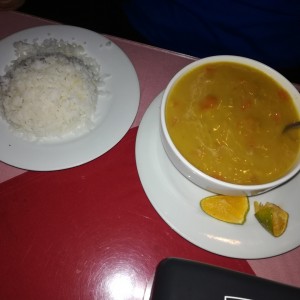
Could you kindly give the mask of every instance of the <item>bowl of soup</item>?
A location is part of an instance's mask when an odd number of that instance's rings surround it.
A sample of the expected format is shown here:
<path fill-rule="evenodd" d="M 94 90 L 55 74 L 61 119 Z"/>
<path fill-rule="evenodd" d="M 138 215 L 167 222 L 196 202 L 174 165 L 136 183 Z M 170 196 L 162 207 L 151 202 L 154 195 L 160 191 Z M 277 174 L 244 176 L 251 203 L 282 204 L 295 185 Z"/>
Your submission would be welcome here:
<path fill-rule="evenodd" d="M 168 157 L 174 165 L 185 177 L 198 186 L 210 192 L 229 195 L 245 195 L 249 196 L 259 194 L 284 184 L 300 171 L 300 129 L 294 129 L 283 133 L 283 128 L 288 124 L 300 120 L 300 97 L 299 93 L 292 83 L 279 73 L 265 64 L 243 57 L 222 55 L 200 59 L 188 65 L 179 71 L 171 80 L 164 91 L 160 114 L 160 133 L 163 146 Z"/>

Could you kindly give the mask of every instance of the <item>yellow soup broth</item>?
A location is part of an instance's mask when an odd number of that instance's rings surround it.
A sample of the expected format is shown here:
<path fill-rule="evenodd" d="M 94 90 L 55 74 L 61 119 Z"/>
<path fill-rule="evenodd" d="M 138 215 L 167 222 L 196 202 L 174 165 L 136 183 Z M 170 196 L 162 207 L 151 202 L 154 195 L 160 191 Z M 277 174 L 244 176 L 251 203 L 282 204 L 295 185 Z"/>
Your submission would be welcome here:
<path fill-rule="evenodd" d="M 279 178 L 287 172 L 298 157 L 300 140 L 298 129 L 288 133 L 282 134 L 283 127 L 289 123 L 300 119 L 293 101 L 288 93 L 270 77 L 256 69 L 241 64 L 223 62 L 209 64 L 195 68 L 178 80 L 172 88 L 168 97 L 166 107 L 166 125 L 171 138 L 178 150 L 192 165 L 211 176 L 227 182 L 247 185 L 268 183 Z"/>

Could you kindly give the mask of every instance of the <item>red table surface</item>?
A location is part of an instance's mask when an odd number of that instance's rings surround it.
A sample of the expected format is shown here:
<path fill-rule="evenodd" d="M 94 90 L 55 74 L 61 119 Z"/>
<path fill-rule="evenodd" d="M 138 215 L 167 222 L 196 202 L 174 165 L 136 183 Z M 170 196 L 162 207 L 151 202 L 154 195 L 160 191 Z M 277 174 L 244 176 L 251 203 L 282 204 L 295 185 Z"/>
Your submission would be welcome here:
<path fill-rule="evenodd" d="M 155 211 L 144 192 L 138 176 L 135 159 L 135 143 L 137 128 L 132 128 L 114 148 L 94 161 L 72 169 L 50 172 L 28 172 L 5 182 L 0 185 L 0 198 L 2 203 L 0 209 L 0 299 L 143 299 L 147 283 L 150 282 L 159 261 L 167 257 L 180 257 L 208 263 L 252 274 L 253 272 L 246 260 L 232 259 L 213 254 L 195 246 L 182 238 L 167 225 Z"/>
<path fill-rule="evenodd" d="M 149 287 L 157 265 L 164 257 L 180 257 L 210 263 L 251 274 L 289 284 L 300 286 L 300 247 L 289 252 L 275 257 L 256 260 L 243 260 L 227 258 L 213 254 L 193 245 L 181 237 L 168 226 L 155 211 L 144 192 L 137 173 L 134 150 L 137 127 L 151 101 L 163 90 L 172 76 L 182 67 L 195 59 L 184 55 L 114 37 L 109 37 L 122 48 L 131 60 L 137 72 L 141 89 L 141 99 L 139 110 L 130 130 L 114 148 L 94 161 L 73 169 L 51 172 L 28 172 L 0 163 L 0 300 L 31 299 L 142 299 L 148 283 Z M 13 12 L 0 12 L 0 38 L 29 27 L 54 23 L 55 22 Z"/>

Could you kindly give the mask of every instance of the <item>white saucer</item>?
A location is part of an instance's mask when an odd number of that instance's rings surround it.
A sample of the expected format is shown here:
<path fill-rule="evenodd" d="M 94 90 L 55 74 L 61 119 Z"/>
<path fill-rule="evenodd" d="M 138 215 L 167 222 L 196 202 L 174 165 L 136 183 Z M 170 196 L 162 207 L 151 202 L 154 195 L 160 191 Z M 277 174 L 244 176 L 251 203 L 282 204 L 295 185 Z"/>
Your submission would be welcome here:
<path fill-rule="evenodd" d="M 299 198 L 300 174 L 288 183 L 277 189 L 259 196 L 249 198 L 251 207 L 245 225 L 237 225 L 229 224 L 213 219 L 202 212 L 199 206 L 199 201 L 204 197 L 212 194 L 196 186 L 185 178 L 173 165 L 169 160 L 164 150 L 160 139 L 159 128 L 159 115 L 162 92 L 152 103 L 147 110 L 139 127 L 136 143 L 136 159 L 138 171 L 143 187 L 150 201 L 155 209 L 168 225 L 184 238 L 197 246 L 214 253 L 234 258 L 253 259 L 270 257 L 284 253 L 300 245 L 300 202 Z M 255 218 L 253 205 L 254 199 L 263 203 L 268 201 L 278 204 L 290 214 L 287 231 L 279 238 L 275 238 L 262 228 Z"/>
<path fill-rule="evenodd" d="M 108 75 L 105 84 L 108 93 L 99 97 L 100 108 L 95 113 L 100 116 L 94 129 L 84 134 L 73 138 L 52 143 L 40 143 L 27 141 L 15 135 L 10 131 L 6 122 L 0 117 L 0 134 L 1 138 L 0 149 L 0 160 L 10 165 L 23 169 L 44 171 L 64 169 L 80 165 L 90 161 L 102 155 L 116 145 L 123 137 L 132 125 L 138 109 L 140 97 L 140 90 L 138 78 L 132 63 L 123 51 L 114 43 L 102 35 L 86 29 L 67 25 L 46 25 L 23 30 L 5 38 L 0 41 L 0 75 L 4 75 L 6 66 L 16 58 L 14 44 L 19 41 L 36 42 L 41 42 L 47 39 L 52 38 L 70 43 L 75 43 L 82 46 L 88 56 L 96 60 L 99 65 L 102 75 Z"/>

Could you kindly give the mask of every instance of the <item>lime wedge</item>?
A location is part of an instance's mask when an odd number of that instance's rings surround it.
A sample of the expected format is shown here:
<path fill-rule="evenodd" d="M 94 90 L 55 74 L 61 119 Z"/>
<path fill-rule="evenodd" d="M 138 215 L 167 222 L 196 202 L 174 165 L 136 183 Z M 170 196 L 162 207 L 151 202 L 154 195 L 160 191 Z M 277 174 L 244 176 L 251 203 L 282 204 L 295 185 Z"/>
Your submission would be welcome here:
<path fill-rule="evenodd" d="M 256 218 L 261 225 L 271 234 L 275 237 L 279 237 L 280 236 L 284 233 L 286 229 L 288 224 L 289 214 L 284 210 L 280 207 L 272 203 L 268 202 L 264 204 L 263 204 L 256 201 L 254 202 L 255 216 Z"/>

